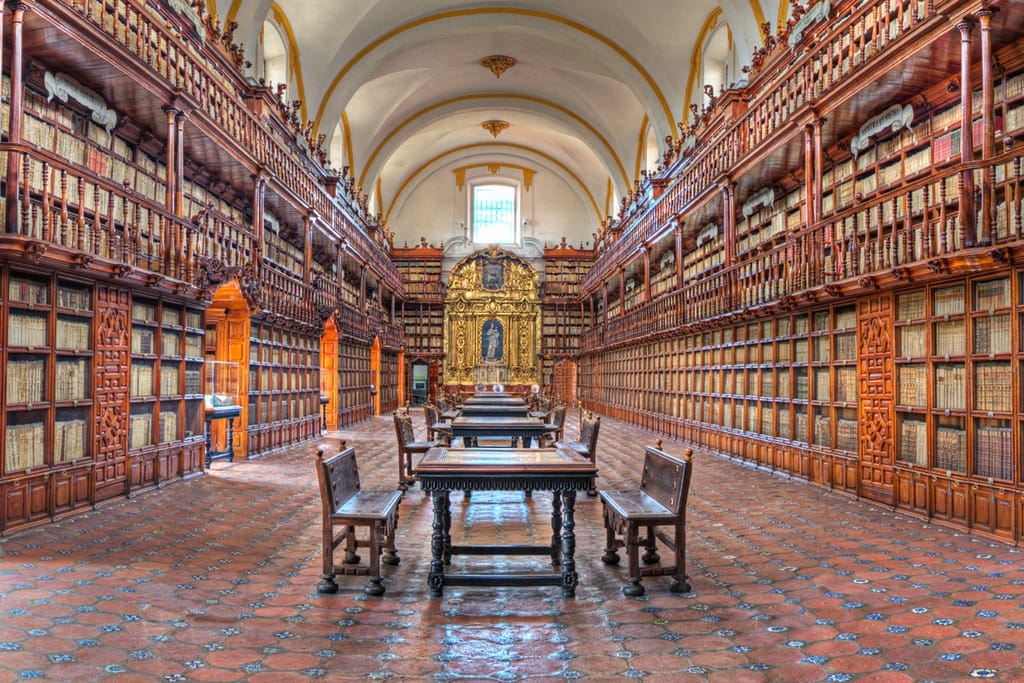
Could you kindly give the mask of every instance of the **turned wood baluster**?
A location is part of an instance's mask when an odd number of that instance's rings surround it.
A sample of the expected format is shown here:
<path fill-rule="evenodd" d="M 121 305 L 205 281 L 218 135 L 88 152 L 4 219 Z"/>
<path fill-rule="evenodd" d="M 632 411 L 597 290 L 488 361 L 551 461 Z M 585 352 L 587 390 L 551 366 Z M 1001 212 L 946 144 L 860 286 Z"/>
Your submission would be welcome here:
<path fill-rule="evenodd" d="M 50 185 L 50 168 L 49 163 L 44 160 L 42 164 L 41 174 L 42 184 L 41 213 L 41 225 L 40 236 L 45 241 L 52 241 L 52 235 L 50 231 L 50 193 L 49 189 Z"/>

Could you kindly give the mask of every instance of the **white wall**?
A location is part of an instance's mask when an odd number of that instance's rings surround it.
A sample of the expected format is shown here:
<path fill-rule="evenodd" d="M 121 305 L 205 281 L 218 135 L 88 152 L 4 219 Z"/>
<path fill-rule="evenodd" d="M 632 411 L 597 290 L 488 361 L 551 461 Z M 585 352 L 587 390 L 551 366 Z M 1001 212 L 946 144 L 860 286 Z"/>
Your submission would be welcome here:
<path fill-rule="evenodd" d="M 395 246 L 414 245 L 424 236 L 437 247 L 449 238 L 464 236 L 460 225 L 467 221 L 468 184 L 473 178 L 496 177 L 486 168 L 473 168 L 466 173 L 466 184 L 460 189 L 456 186 L 453 168 L 485 162 L 464 158 L 455 163 L 438 166 L 424 173 L 421 181 L 408 185 L 388 217 L 388 226 L 395 234 Z M 550 245 L 558 244 L 563 236 L 576 247 L 583 241 L 588 248 L 598 224 L 597 216 L 589 200 L 576 185 L 565 181 L 554 171 L 529 160 L 507 158 L 504 163 L 535 169 L 530 189 L 521 193 L 521 218 L 527 222 L 522 236 L 535 238 Z M 496 175 L 523 183 L 522 170 L 502 166 Z M 488 155 L 486 163 L 501 163 L 500 159 Z"/>

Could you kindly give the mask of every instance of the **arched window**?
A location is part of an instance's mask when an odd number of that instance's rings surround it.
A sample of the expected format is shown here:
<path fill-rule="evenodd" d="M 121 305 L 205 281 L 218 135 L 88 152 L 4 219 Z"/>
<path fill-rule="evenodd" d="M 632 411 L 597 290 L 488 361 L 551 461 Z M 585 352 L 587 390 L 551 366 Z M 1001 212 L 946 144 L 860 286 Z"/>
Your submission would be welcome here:
<path fill-rule="evenodd" d="M 471 185 L 470 201 L 471 241 L 476 243 L 497 244 L 517 244 L 520 236 L 518 221 L 518 189 L 515 185 L 486 182 Z"/>
<path fill-rule="evenodd" d="M 730 71 L 729 62 L 731 55 L 731 37 L 728 24 L 720 24 L 711 34 L 705 44 L 703 58 L 703 70 L 700 88 L 703 92 L 703 85 L 711 85 L 716 95 L 729 86 Z M 702 104 L 707 105 L 708 100 L 705 94 Z M 735 79 L 735 72 L 730 76 Z"/>
<path fill-rule="evenodd" d="M 286 45 L 279 28 L 274 22 L 268 20 L 264 22 L 261 34 L 261 52 L 262 78 L 265 84 L 275 89 L 280 84 L 290 85 L 288 65 L 289 61 Z M 287 88 L 282 95 L 284 102 L 289 102 L 289 93 Z"/>

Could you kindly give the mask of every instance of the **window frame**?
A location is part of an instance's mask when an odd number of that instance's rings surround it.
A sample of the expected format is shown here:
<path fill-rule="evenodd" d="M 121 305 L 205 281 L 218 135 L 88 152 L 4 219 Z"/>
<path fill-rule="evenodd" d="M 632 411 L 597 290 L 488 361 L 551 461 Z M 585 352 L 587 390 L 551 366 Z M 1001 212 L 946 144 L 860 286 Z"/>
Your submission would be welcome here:
<path fill-rule="evenodd" d="M 469 183 L 469 191 L 467 195 L 468 237 L 470 242 L 476 244 L 492 244 L 499 245 L 520 246 L 522 241 L 521 211 L 522 191 L 521 184 L 515 180 L 499 176 L 475 179 Z M 479 188 L 494 186 L 512 188 L 514 195 L 514 205 L 512 223 L 512 239 L 508 241 L 478 240 L 475 218 L 474 206 L 476 198 L 476 193 Z"/>

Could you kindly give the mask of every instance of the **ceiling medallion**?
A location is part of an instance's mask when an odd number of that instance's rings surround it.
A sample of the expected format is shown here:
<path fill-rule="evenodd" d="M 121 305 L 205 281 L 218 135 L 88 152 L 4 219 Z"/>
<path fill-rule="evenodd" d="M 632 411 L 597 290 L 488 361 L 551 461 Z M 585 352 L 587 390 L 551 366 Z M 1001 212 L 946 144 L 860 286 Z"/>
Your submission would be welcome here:
<path fill-rule="evenodd" d="M 480 64 L 491 71 L 498 79 L 508 69 L 517 64 L 517 60 L 511 57 L 503 55 L 491 55 L 481 59 Z"/>
<path fill-rule="evenodd" d="M 510 126 L 509 122 L 501 120 L 489 120 L 482 123 L 481 127 L 490 132 L 495 139 L 498 135 Z"/>

